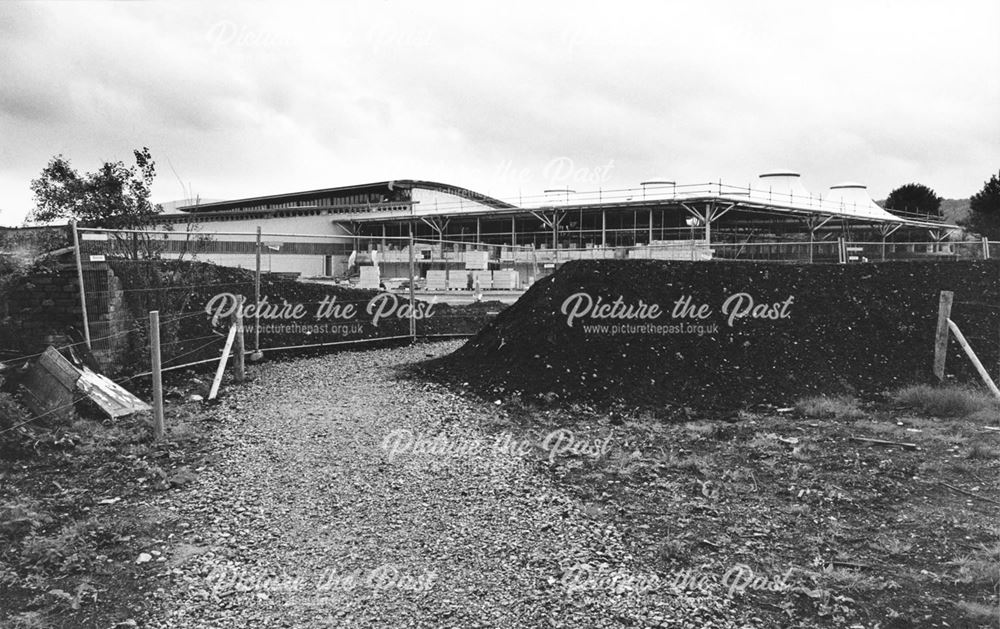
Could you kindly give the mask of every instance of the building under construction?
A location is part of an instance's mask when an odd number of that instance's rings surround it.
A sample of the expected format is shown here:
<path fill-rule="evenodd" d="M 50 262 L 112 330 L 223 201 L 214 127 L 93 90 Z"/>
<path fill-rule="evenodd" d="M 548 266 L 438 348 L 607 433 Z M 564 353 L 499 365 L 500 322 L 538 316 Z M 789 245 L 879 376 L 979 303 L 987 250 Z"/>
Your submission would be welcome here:
<path fill-rule="evenodd" d="M 570 259 L 647 258 L 688 260 L 739 259 L 834 262 L 845 255 L 843 241 L 865 243 L 847 253 L 858 259 L 949 255 L 947 237 L 958 228 L 933 218 L 903 215 L 886 211 L 870 198 L 864 185 L 853 183 L 832 185 L 825 194 L 813 194 L 804 187 L 797 172 L 779 171 L 762 174 L 754 185 L 736 186 L 724 183 L 682 184 L 666 180 L 644 181 L 637 188 L 580 192 L 568 189 L 548 190 L 536 197 L 507 202 L 452 185 L 426 181 L 401 180 L 194 205 L 156 219 L 174 231 L 167 249 L 177 251 L 184 233 L 219 234 L 199 244 L 198 257 L 226 265 L 250 267 L 259 247 L 267 258 L 266 270 L 334 278 L 350 273 L 356 264 L 381 268 L 383 277 L 403 276 L 412 253 L 421 271 L 452 268 L 517 270 L 522 281 L 543 275 Z M 258 227 L 263 241 L 257 242 Z"/>

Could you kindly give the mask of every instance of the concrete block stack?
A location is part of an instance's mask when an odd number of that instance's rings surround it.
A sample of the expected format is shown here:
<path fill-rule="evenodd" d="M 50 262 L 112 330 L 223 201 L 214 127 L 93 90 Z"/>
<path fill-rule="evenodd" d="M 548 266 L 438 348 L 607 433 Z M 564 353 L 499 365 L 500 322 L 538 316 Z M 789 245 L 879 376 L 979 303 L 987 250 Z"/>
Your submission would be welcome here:
<path fill-rule="evenodd" d="M 366 289 L 378 289 L 380 284 L 380 275 L 379 268 L 375 266 L 359 266 L 360 271 L 359 288 Z"/>
<path fill-rule="evenodd" d="M 473 288 L 475 288 L 477 281 L 480 290 L 493 290 L 493 272 L 488 270 L 484 271 L 472 271 Z"/>
<path fill-rule="evenodd" d="M 442 291 L 448 289 L 447 280 L 447 271 L 441 270 L 428 270 L 426 278 L 426 290 L 437 290 Z"/>
<path fill-rule="evenodd" d="M 497 270 L 493 271 L 493 281 L 492 285 L 495 290 L 514 290 L 519 288 L 520 281 L 520 274 L 515 270 L 508 269 L 504 270 Z"/>
<path fill-rule="evenodd" d="M 448 290 L 467 290 L 469 287 L 469 283 L 470 279 L 468 271 L 450 270 L 448 273 Z"/>

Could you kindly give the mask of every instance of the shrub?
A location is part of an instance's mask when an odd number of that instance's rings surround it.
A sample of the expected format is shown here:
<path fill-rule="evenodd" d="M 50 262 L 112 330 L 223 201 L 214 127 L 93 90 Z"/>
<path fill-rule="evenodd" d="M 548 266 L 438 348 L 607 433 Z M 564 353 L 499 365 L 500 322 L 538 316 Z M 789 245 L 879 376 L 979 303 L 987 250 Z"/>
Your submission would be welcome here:
<path fill-rule="evenodd" d="M 51 517 L 43 510 L 39 502 L 31 499 L 19 499 L 13 498 L 0 503 L 0 539 L 13 540 L 52 521 Z"/>
<path fill-rule="evenodd" d="M 0 391 L 0 430 L 4 430 L 29 419 L 27 413 L 10 394 Z"/>
<path fill-rule="evenodd" d="M 925 414 L 940 417 L 965 417 L 983 412 L 993 411 L 1000 414 L 1000 404 L 983 391 L 959 386 L 946 386 L 912 385 L 897 391 L 892 397 L 898 403 L 915 409 Z"/>

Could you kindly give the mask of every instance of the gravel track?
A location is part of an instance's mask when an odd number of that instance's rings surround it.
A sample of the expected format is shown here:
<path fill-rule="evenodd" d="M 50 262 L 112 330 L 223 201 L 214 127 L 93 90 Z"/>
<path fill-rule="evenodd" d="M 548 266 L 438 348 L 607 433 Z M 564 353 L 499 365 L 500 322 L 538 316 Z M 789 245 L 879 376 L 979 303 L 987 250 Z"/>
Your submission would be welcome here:
<path fill-rule="evenodd" d="M 621 531 L 595 520 L 524 457 L 504 452 L 390 455 L 383 442 L 394 428 L 430 436 L 446 435 L 448 444 L 494 443 L 482 426 L 505 421 L 503 408 L 463 398 L 437 385 L 396 378 L 397 367 L 454 350 L 455 342 L 407 348 L 354 352 L 266 365 L 253 369 L 253 382 L 236 388 L 214 413 L 219 422 L 212 437 L 217 454 L 192 483 L 159 496 L 154 506 L 176 515 L 179 533 L 168 543 L 161 563 L 171 584 L 160 593 L 160 612 L 141 624 L 156 627 L 584 627 L 618 626 L 727 627 L 727 599 L 719 593 L 664 588 L 643 592 L 617 592 L 611 584 L 573 592 L 562 579 L 573 564 L 609 565 L 649 575 L 625 553 Z"/>

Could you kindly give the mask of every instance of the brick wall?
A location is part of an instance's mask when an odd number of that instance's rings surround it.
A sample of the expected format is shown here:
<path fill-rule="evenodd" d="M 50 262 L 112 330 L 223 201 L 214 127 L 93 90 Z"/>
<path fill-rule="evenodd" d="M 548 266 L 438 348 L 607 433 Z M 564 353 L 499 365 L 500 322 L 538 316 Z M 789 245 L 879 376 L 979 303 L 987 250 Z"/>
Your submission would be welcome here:
<path fill-rule="evenodd" d="M 83 323 L 76 267 L 68 255 L 57 261 L 35 267 L 22 276 L 14 278 L 0 295 L 0 348 L 6 356 L 30 355 L 41 352 L 49 345 L 66 345 L 69 341 L 68 330 L 74 327 L 82 337 Z M 103 268 L 85 268 L 85 281 L 88 288 L 88 313 L 91 322 L 90 331 L 94 339 L 93 352 L 103 370 L 113 373 L 118 358 L 125 349 L 123 336 L 113 336 L 127 328 L 127 320 L 122 301 L 121 284 L 110 269 L 102 264 Z"/>
<path fill-rule="evenodd" d="M 27 274 L 13 279 L 0 299 L 0 345 L 5 350 L 27 354 L 42 351 L 48 343 L 59 342 L 56 337 L 63 337 L 70 326 L 82 331 L 82 317 L 79 302 L 76 269 L 72 264 L 56 263 L 43 268 L 36 267 Z"/>

